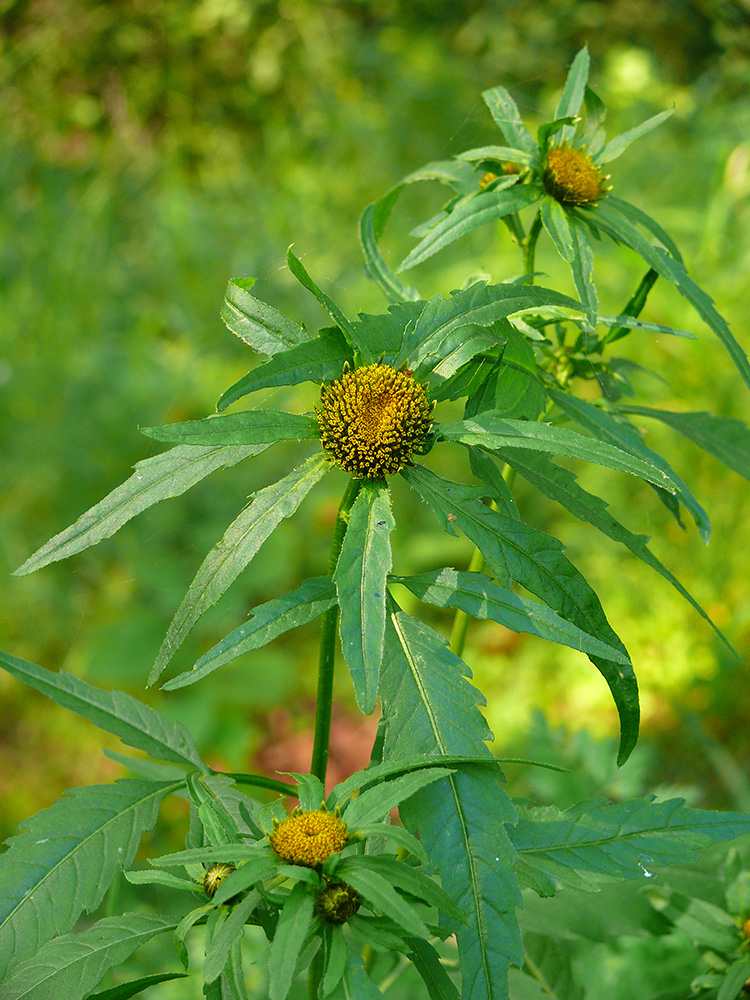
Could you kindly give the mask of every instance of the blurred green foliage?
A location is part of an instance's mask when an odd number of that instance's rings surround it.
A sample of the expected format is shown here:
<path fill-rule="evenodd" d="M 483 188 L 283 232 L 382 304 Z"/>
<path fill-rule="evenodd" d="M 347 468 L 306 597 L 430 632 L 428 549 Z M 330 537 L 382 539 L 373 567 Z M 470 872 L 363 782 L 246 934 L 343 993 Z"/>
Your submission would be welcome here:
<path fill-rule="evenodd" d="M 643 205 L 677 237 L 692 270 L 747 345 L 750 163 L 748 84 L 750 80 L 750 7 L 730 0 L 558 0 L 542 5 L 526 0 L 347 0 L 206 0 L 189 5 L 174 0 L 6 0 L 0 3 L 0 201 L 0 429 L 3 495 L 0 505 L 0 649 L 130 691 L 140 691 L 162 635 L 202 556 L 250 492 L 277 478 L 288 465 L 282 448 L 269 452 L 257 483 L 233 469 L 127 528 L 95 550 L 21 580 L 8 575 L 29 553 L 123 480 L 134 462 L 158 450 L 136 428 L 206 415 L 223 389 L 253 364 L 246 347 L 223 330 L 217 312 L 229 276 L 256 275 L 258 294 L 308 326 L 323 320 L 282 266 L 289 242 L 321 284 L 352 314 L 384 305 L 364 276 L 355 232 L 362 208 L 423 162 L 487 140 L 492 128 L 478 93 L 500 81 L 520 97 L 525 115 L 550 109 L 573 54 L 588 41 L 595 66 L 592 83 L 614 110 L 616 132 L 674 103 L 676 116 L 618 163 L 617 192 Z M 682 709 L 708 712 L 706 725 L 747 763 L 744 669 L 728 662 L 691 611 L 631 559 L 564 520 L 563 515 L 526 490 L 518 498 L 537 525 L 561 533 L 630 649 L 641 680 L 646 725 L 674 751 L 674 780 L 696 769 L 710 783 L 705 754 L 682 760 L 671 732 Z M 674 438 L 669 452 L 713 517 L 715 539 L 704 551 L 694 533 L 683 537 L 633 483 L 587 470 L 582 481 L 602 490 L 634 529 L 662 537 L 656 551 L 704 604 L 744 655 L 750 650 L 746 484 Z M 200 744 L 231 769 L 267 741 L 269 706 L 284 705 L 293 728 L 303 729 L 313 694 L 314 629 L 237 663 L 199 691 L 152 696 L 161 710 L 187 721 Z M 615 727 L 604 689 L 571 654 L 487 626 L 472 636 L 469 657 L 493 705 L 490 721 L 502 745 L 512 739 L 540 698 L 551 717 Z M 0 791 L 7 803 L 0 834 L 67 786 L 108 776 L 88 729 L 5 680 L 0 735 Z M 185 657 L 202 652 L 244 618 L 248 609 L 322 570 L 339 484 L 331 476 L 230 593 L 197 628 Z M 734 374 L 706 335 L 694 344 L 628 339 L 628 356 L 663 370 L 670 386 L 644 385 L 645 402 L 746 417 Z M 415 272 L 426 294 L 486 268 L 501 276 L 519 269 L 502 232 L 492 244 L 482 235 L 465 240 L 467 267 L 454 274 L 441 271 L 440 258 Z M 403 496 L 414 529 L 393 541 L 398 572 L 429 568 L 436 545 L 463 565 L 469 546 L 436 534 L 413 498 Z M 599 277 L 608 312 L 623 306 L 640 275 L 631 256 L 613 248 Z M 694 329 L 695 321 L 675 295 L 656 286 L 648 318 Z M 439 191 L 409 192 L 387 238 L 397 244 Z M 539 265 L 556 273 L 557 263 L 540 248 Z M 292 404 L 308 410 L 314 397 L 301 393 Z"/>

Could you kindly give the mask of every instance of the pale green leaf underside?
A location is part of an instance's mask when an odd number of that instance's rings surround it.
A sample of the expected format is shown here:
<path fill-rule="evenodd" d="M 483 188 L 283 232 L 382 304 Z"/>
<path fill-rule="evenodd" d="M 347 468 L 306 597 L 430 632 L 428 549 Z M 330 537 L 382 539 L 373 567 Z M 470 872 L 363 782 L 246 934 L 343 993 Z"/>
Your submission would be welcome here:
<path fill-rule="evenodd" d="M 231 466 L 266 449 L 267 445 L 198 447 L 182 445 L 160 455 L 136 463 L 133 475 L 82 516 L 72 525 L 46 543 L 15 572 L 19 575 L 32 572 L 51 562 L 66 558 L 112 535 L 124 524 L 133 517 L 162 500 L 180 495 L 217 469 Z"/>
<path fill-rule="evenodd" d="M 221 318 L 229 330 L 258 352 L 269 355 L 275 354 L 308 340 L 309 336 L 303 328 L 286 317 L 273 307 L 251 295 L 249 290 L 256 283 L 254 278 L 238 278 L 229 280 L 221 312 Z"/>
<path fill-rule="evenodd" d="M 160 649 L 148 682 L 153 683 L 159 676 L 196 622 L 226 591 L 283 519 L 293 514 L 309 491 L 329 469 L 329 463 L 323 452 L 318 452 L 282 480 L 258 492 L 250 503 L 228 528 L 221 540 L 207 555 L 175 615 Z"/>
<path fill-rule="evenodd" d="M 376 708 L 386 614 L 386 581 L 391 568 L 390 534 L 396 524 L 391 510 L 390 493 L 385 481 L 375 480 L 365 482 L 350 512 L 349 522 L 333 577 L 336 587 L 340 612 L 339 631 L 343 655 L 351 674 L 358 706 L 363 713 L 370 714 Z"/>
<path fill-rule="evenodd" d="M 177 442 L 190 445 L 248 445 L 271 444 L 278 441 L 312 439 L 319 438 L 319 427 L 314 415 L 289 413 L 285 411 L 263 410 L 250 410 L 226 415 L 214 415 L 204 419 L 161 426 L 141 428 L 142 433 L 149 437 L 168 443 Z"/>
<path fill-rule="evenodd" d="M 56 997 L 66 1000 L 83 1000 L 99 984 L 106 973 L 126 960 L 136 950 L 155 936 L 174 929 L 176 923 L 169 918 L 145 914 L 128 913 L 118 916 L 105 918 L 78 933 L 65 935 L 47 943 L 31 958 L 22 963 L 3 983 L 3 1000 L 49 1000 Z"/>
<path fill-rule="evenodd" d="M 647 879 L 656 867 L 697 861 L 697 852 L 713 843 L 727 841 L 750 832 L 750 815 L 687 808 L 680 799 L 663 802 L 641 799 L 634 801 L 614 804 L 604 801 L 583 803 L 564 811 L 554 807 L 519 807 L 519 822 L 509 833 L 518 854 L 518 874 L 521 881 L 543 895 L 550 895 L 563 886 L 593 892 L 603 883 L 634 879 Z"/>
<path fill-rule="evenodd" d="M 92 912 L 100 903 L 118 866 L 131 864 L 143 833 L 153 827 L 163 797 L 182 786 L 183 782 L 161 783 L 127 779 L 107 785 L 73 789 L 53 805 L 25 821 L 23 832 L 8 841 L 8 849 L 0 857 L 0 980 L 10 967 L 35 954 L 42 945 L 56 935 L 69 932 L 83 911 Z"/>
<path fill-rule="evenodd" d="M 139 700 L 123 692 L 117 691 L 107 692 L 63 671 L 53 672 L 28 662 L 0 653 L 0 666 L 19 680 L 41 692 L 57 704 L 91 721 L 101 729 L 117 736 L 126 744 L 141 750 L 157 759 L 204 771 L 206 767 L 201 760 L 188 730 L 180 722 L 172 722 Z"/>

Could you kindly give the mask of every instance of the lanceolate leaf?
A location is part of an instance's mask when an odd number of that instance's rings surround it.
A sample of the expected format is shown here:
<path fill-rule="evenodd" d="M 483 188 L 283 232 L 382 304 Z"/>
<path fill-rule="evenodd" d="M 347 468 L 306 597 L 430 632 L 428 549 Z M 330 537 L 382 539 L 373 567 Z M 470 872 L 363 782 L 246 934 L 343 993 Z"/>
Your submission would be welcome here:
<path fill-rule="evenodd" d="M 623 412 L 661 421 L 680 433 L 746 479 L 750 479 L 750 428 L 744 423 L 738 420 L 716 416 L 706 412 L 672 412 L 637 406 L 621 406 Z"/>
<path fill-rule="evenodd" d="M 603 883 L 652 877 L 655 867 L 696 862 L 699 851 L 713 843 L 727 841 L 750 832 L 750 815 L 687 808 L 681 798 L 660 803 L 647 798 L 618 804 L 602 801 L 582 803 L 564 811 L 554 807 L 519 807 L 519 823 L 508 831 L 519 856 L 518 874 L 521 881 L 543 895 L 551 895 L 563 886 L 594 892 Z"/>
<path fill-rule="evenodd" d="M 146 976 L 88 996 L 85 1000 L 128 1000 L 157 984 L 181 978 L 187 978 L 187 973 L 165 973 Z"/>
<path fill-rule="evenodd" d="M 460 204 L 442 221 L 435 225 L 416 247 L 411 252 L 399 267 L 398 272 L 408 269 L 425 260 L 457 239 L 483 225 L 517 212 L 539 200 L 542 195 L 541 189 L 531 185 L 517 185 L 512 188 L 482 192 Z"/>
<path fill-rule="evenodd" d="M 339 630 L 343 655 L 351 673 L 358 705 L 363 713 L 370 714 L 376 708 L 386 614 L 386 581 L 391 568 L 390 534 L 395 524 L 391 510 L 390 491 L 383 480 L 367 480 L 351 509 L 349 521 L 334 575 L 340 610 Z"/>
<path fill-rule="evenodd" d="M 370 788 L 348 803 L 344 818 L 352 830 L 380 821 L 393 809 L 420 789 L 448 775 L 451 771 L 440 766 L 415 770 Z"/>
<path fill-rule="evenodd" d="M 533 349 L 527 339 L 508 322 L 504 320 L 502 334 L 507 339 L 501 355 L 496 361 L 479 387 L 468 397 L 464 413 L 465 417 L 471 417 L 483 410 L 493 410 L 507 417 L 529 420 L 536 420 L 546 407 L 546 393 L 539 377 Z"/>
<path fill-rule="evenodd" d="M 625 450 L 634 455 L 639 456 L 663 471 L 669 478 L 672 485 L 670 489 L 691 513 L 704 542 L 708 541 L 710 534 L 710 524 L 708 516 L 686 485 L 663 458 L 645 444 L 635 429 L 625 423 L 616 420 L 609 414 L 585 400 L 581 400 L 566 393 L 554 389 L 549 391 L 552 399 L 566 415 L 603 442 Z"/>
<path fill-rule="evenodd" d="M 34 956 L 23 963 L 3 982 L 3 1000 L 50 1000 L 53 996 L 70 1000 L 83 1000 L 98 984 L 107 972 L 127 959 L 137 949 L 155 936 L 174 929 L 176 923 L 168 918 L 153 915 L 131 913 L 120 916 L 105 918 L 79 933 L 65 935 L 47 943 Z"/>
<path fill-rule="evenodd" d="M 589 74 L 590 60 L 587 46 L 584 46 L 577 54 L 571 65 L 567 75 L 563 91 L 555 113 L 555 119 L 578 115 L 584 100 L 584 96 Z M 575 130 L 573 127 L 569 127 L 562 136 L 563 140 L 571 137 Z"/>
<path fill-rule="evenodd" d="M 659 223 L 646 213 L 631 203 L 610 194 L 607 199 L 607 209 L 613 209 L 632 223 L 639 225 L 651 233 L 672 258 L 684 267 L 684 263 L 679 248 L 670 235 L 661 227 Z"/>
<path fill-rule="evenodd" d="M 157 440 L 195 445 L 245 445 L 270 444 L 278 441 L 289 440 L 315 439 L 319 437 L 319 429 L 315 416 L 308 414 L 295 414 L 284 411 L 264 410 L 251 410 L 227 415 L 215 415 L 204 419 L 154 427 L 141 428 L 142 433 Z"/>
<path fill-rule="evenodd" d="M 105 894 L 118 866 L 128 866 L 132 861 L 143 833 L 153 827 L 164 796 L 182 787 L 183 782 L 161 783 L 126 779 L 107 785 L 74 789 L 52 806 L 27 820 L 24 831 L 8 841 L 8 849 L 0 857 L 0 980 L 10 967 L 37 953 L 41 945 L 56 935 L 65 933 L 73 927 L 82 911 L 93 912 Z"/>
<path fill-rule="evenodd" d="M 263 388 L 285 385 L 294 385 L 309 381 L 322 381 L 337 377 L 341 374 L 343 362 L 352 359 L 352 355 L 342 334 L 335 328 L 321 329 L 319 336 L 280 353 L 251 371 L 223 393 L 217 403 L 217 410 L 223 411 L 231 404 L 244 396 Z"/>
<path fill-rule="evenodd" d="M 402 301 L 417 300 L 421 297 L 417 291 L 399 280 L 385 261 L 377 245 L 377 241 L 385 221 L 402 188 L 400 185 L 377 203 L 366 208 L 360 220 L 360 241 L 368 275 L 379 284 L 382 290 L 391 301 Z"/>
<path fill-rule="evenodd" d="M 505 88 L 499 86 L 483 92 L 482 96 L 495 121 L 509 145 L 517 147 L 528 154 L 532 162 L 536 160 L 538 153 L 537 143 L 522 121 L 519 110 L 514 100 Z"/>
<path fill-rule="evenodd" d="M 403 179 L 400 186 L 417 182 L 435 180 L 450 186 L 459 194 L 468 194 L 477 189 L 477 176 L 470 164 L 457 159 L 446 161 L 434 161 L 412 172 Z"/>
<path fill-rule="evenodd" d="M 282 909 L 269 951 L 269 1000 L 284 1000 L 290 988 L 299 955 L 313 919 L 313 899 L 303 883 L 297 883 L 293 888 Z"/>
<path fill-rule="evenodd" d="M 545 604 L 524 598 L 498 586 L 483 574 L 444 569 L 409 577 L 395 577 L 394 581 L 404 585 L 423 601 L 441 607 L 455 607 L 475 618 L 493 620 L 514 631 L 534 634 L 553 642 L 574 648 L 593 656 L 602 656 L 619 663 L 629 665 L 629 657 L 618 648 L 590 635 L 559 616 Z"/>
<path fill-rule="evenodd" d="M 357 348 L 354 331 L 350 323 L 338 306 L 320 289 L 310 276 L 300 261 L 292 252 L 290 248 L 287 252 L 287 263 L 290 270 L 302 285 L 309 290 L 326 310 L 343 334 L 350 347 Z"/>
<path fill-rule="evenodd" d="M 217 979 L 224 969 L 229 959 L 232 946 L 242 936 L 247 919 L 260 901 L 260 894 L 256 892 L 249 892 L 240 902 L 233 906 L 232 911 L 221 927 L 213 937 L 207 951 L 204 966 L 204 977 L 207 983 Z"/>
<path fill-rule="evenodd" d="M 335 588 L 329 577 L 309 578 L 297 588 L 284 596 L 272 600 L 253 609 L 250 619 L 234 630 L 199 659 L 191 670 L 183 672 L 163 685 L 164 690 L 174 690 L 196 682 L 220 667 L 249 651 L 260 648 L 281 634 L 306 624 L 319 616 L 335 604 L 336 600 Z"/>
<path fill-rule="evenodd" d="M 57 704 L 91 721 L 101 729 L 117 736 L 126 744 L 141 750 L 158 760 L 175 763 L 205 772 L 207 768 L 200 758 L 188 730 L 181 723 L 168 721 L 159 713 L 142 702 L 125 693 L 118 691 L 107 692 L 63 671 L 53 672 L 28 662 L 0 653 L 0 666 L 19 680 L 41 692 Z"/>
<path fill-rule="evenodd" d="M 487 160 L 494 160 L 501 164 L 507 162 L 526 165 L 530 165 L 531 161 L 530 154 L 516 148 L 493 145 L 489 145 L 468 150 L 458 154 L 457 159 L 472 162 Z"/>
<path fill-rule="evenodd" d="M 636 140 L 656 127 L 673 114 L 673 109 L 668 109 L 648 119 L 637 126 L 619 135 L 606 144 L 604 148 L 593 158 L 597 164 L 607 163 L 617 158 Z"/>
<path fill-rule="evenodd" d="M 467 999 L 479 997 L 495 1000 L 507 997 L 507 970 L 510 963 L 522 965 L 523 955 L 514 908 L 521 902 L 512 867 L 514 858 L 502 824 L 515 821 L 512 806 L 501 786 L 498 773 L 473 768 L 467 772 L 456 773 L 421 790 L 401 807 L 400 814 L 406 826 L 421 833 L 422 843 L 441 876 L 443 888 L 459 906 L 470 926 L 457 929 L 463 976 L 463 996 Z M 386 757 L 394 760 L 415 754 L 487 753 L 485 741 L 492 737 L 476 705 L 481 697 L 466 679 L 470 668 L 447 649 L 444 638 L 407 615 L 395 612 L 389 615 L 383 670 L 382 700 L 386 727 Z"/>
<path fill-rule="evenodd" d="M 497 452 L 501 458 L 504 447 L 520 448 L 569 456 L 635 475 L 672 493 L 676 492 L 677 486 L 670 475 L 652 461 L 631 454 L 621 447 L 589 438 L 556 426 L 537 421 L 527 421 L 501 417 L 496 411 L 484 411 L 471 419 L 448 425 L 436 425 L 435 431 L 440 439 L 479 446 L 489 451 Z"/>
<path fill-rule="evenodd" d="M 229 330 L 261 354 L 273 355 L 310 339 L 308 333 L 299 325 L 283 316 L 279 311 L 251 295 L 250 290 L 255 283 L 255 278 L 237 278 L 229 281 L 221 311 L 221 318 Z"/>
<path fill-rule="evenodd" d="M 515 580 L 546 603 L 562 617 L 625 653 L 625 648 L 609 625 L 596 595 L 584 578 L 564 555 L 562 542 L 489 508 L 476 498 L 483 490 L 445 481 L 421 466 L 403 471 L 404 478 L 434 509 L 443 528 L 450 532 L 456 525 L 473 541 L 499 579 Z M 618 709 L 621 729 L 619 762 L 626 760 L 637 740 L 639 713 L 637 684 L 632 667 L 596 656 L 589 657 L 607 681 Z"/>
<path fill-rule="evenodd" d="M 412 962 L 425 984 L 430 1000 L 459 1000 L 459 993 L 442 964 L 438 954 L 431 944 L 422 939 L 415 938 L 410 941 L 411 947 L 410 957 Z"/>
<path fill-rule="evenodd" d="M 746 384 L 750 387 L 750 365 L 746 354 L 732 334 L 726 322 L 715 309 L 709 296 L 698 287 L 686 273 L 682 264 L 660 248 L 649 243 L 628 219 L 600 205 L 588 221 L 618 241 L 623 242 L 636 252 L 657 272 L 676 287 L 679 292 L 691 303 L 698 313 L 722 342 Z"/>
<path fill-rule="evenodd" d="M 574 473 L 553 463 L 546 455 L 509 449 L 504 452 L 505 461 L 544 494 L 559 503 L 580 520 L 590 523 L 604 534 L 626 546 L 629 550 L 658 573 L 674 587 L 717 632 L 724 642 L 726 641 L 703 609 L 679 581 L 657 558 L 649 549 L 647 536 L 633 534 L 611 515 L 604 500 L 584 490 L 578 483 Z"/>
<path fill-rule="evenodd" d="M 590 238 L 586 227 L 574 216 L 571 220 L 572 253 L 571 268 L 575 286 L 585 310 L 587 320 L 593 330 L 597 322 L 598 306 L 598 296 L 594 279 L 594 257 Z"/>
<path fill-rule="evenodd" d="M 566 262 L 571 263 L 574 256 L 573 238 L 571 218 L 558 201 L 550 196 L 545 196 L 542 200 L 540 209 L 541 217 L 544 227 L 554 244 L 559 254 Z"/>
<path fill-rule="evenodd" d="M 15 572 L 20 575 L 32 572 L 49 563 L 68 557 L 112 535 L 131 518 L 164 499 L 180 495 L 219 468 L 228 467 L 265 450 L 266 445 L 197 447 L 182 445 L 160 455 L 136 463 L 134 473 L 129 479 L 83 515 L 72 525 L 46 543 Z"/>
<path fill-rule="evenodd" d="M 170 626 L 150 675 L 149 684 L 157 679 L 197 620 L 218 600 L 252 559 L 260 547 L 283 519 L 293 514 L 309 491 L 328 470 L 329 464 L 323 452 L 318 452 L 282 480 L 258 492 L 250 503 L 228 528 L 222 539 L 208 554 L 191 585 Z"/>

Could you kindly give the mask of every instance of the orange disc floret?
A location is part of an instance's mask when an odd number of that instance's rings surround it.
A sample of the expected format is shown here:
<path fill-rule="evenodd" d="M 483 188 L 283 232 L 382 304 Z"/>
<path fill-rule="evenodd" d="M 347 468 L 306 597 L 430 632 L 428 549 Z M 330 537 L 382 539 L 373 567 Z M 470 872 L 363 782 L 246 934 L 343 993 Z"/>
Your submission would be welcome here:
<path fill-rule="evenodd" d="M 274 831 L 270 838 L 273 849 L 284 861 L 313 868 L 319 868 L 330 855 L 343 849 L 348 841 L 348 832 L 347 825 L 341 821 L 336 812 L 330 812 L 324 808 L 313 811 L 296 808 L 286 820 L 274 823 Z"/>
<path fill-rule="evenodd" d="M 600 169 L 596 167 L 588 155 L 581 150 L 563 144 L 549 151 L 544 176 L 544 185 L 547 192 L 559 202 L 575 205 L 591 204 L 599 200 L 607 191 Z"/>
<path fill-rule="evenodd" d="M 321 392 L 321 404 L 316 411 L 323 447 L 341 468 L 359 478 L 382 478 L 400 471 L 422 447 L 429 432 L 431 407 L 423 386 L 414 380 L 412 372 L 404 368 L 398 370 L 381 362 L 345 371 L 339 379 L 323 385 Z"/>

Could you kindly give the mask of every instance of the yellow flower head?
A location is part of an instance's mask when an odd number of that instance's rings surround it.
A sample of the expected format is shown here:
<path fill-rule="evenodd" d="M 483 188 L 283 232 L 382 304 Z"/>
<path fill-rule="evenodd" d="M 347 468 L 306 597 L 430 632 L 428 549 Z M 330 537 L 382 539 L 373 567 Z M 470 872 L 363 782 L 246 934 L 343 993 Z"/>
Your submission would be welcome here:
<path fill-rule="evenodd" d="M 586 205 L 598 201 L 607 191 L 600 169 L 594 165 L 590 157 L 581 150 L 563 144 L 549 150 L 544 177 L 544 185 L 547 192 L 559 202 L 575 205 Z"/>
<path fill-rule="evenodd" d="M 274 823 L 274 831 L 270 838 L 272 847 L 281 858 L 287 862 L 313 868 L 319 868 L 331 854 L 342 850 L 348 840 L 348 832 L 347 825 L 341 821 L 337 813 L 331 813 L 324 808 L 313 811 L 296 808 L 286 820 Z"/>
<path fill-rule="evenodd" d="M 382 478 L 400 471 L 423 445 L 430 428 L 430 406 L 423 386 L 415 381 L 411 371 L 377 363 L 345 371 L 339 379 L 323 385 L 321 392 L 321 405 L 316 411 L 323 446 L 341 468 L 359 478 Z"/>

